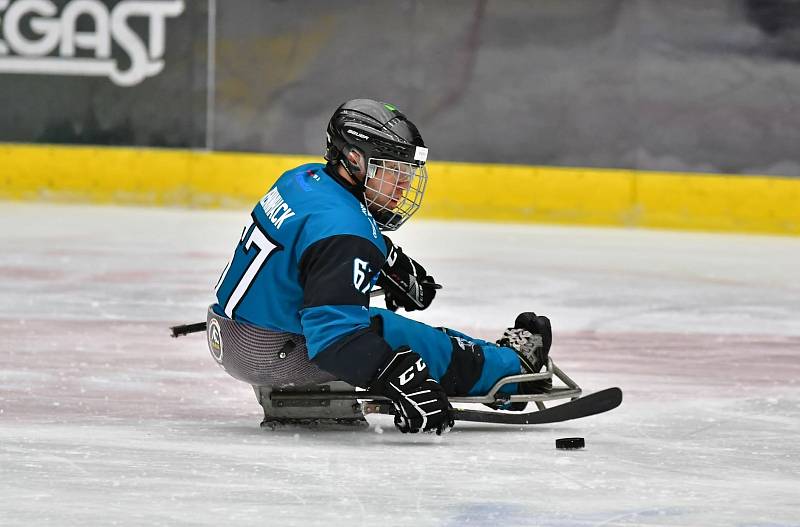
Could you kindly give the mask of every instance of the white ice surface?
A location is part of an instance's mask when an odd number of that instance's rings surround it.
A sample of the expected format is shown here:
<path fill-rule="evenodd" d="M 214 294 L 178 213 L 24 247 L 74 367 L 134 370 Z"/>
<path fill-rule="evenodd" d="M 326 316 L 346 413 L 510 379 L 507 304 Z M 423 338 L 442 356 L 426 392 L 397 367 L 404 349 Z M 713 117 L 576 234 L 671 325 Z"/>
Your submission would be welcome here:
<path fill-rule="evenodd" d="M 550 314 L 556 335 L 551 356 L 587 391 L 620 385 L 626 394 L 622 406 L 613 412 L 569 423 L 525 428 L 460 423 L 447 437 L 400 435 L 386 416 L 371 416 L 369 431 L 260 430 L 261 411 L 250 387 L 229 377 L 211 360 L 202 333 L 170 340 L 168 325 L 203 320 L 213 287 L 248 213 L 0 203 L 0 525 L 347 525 L 502 525 L 726 525 L 759 526 L 800 525 L 800 239 L 630 230 L 467 224 L 412 221 L 394 239 L 445 285 L 430 310 L 413 316 L 428 323 L 447 325 L 484 338 L 493 338 L 523 309 Z M 585 436 L 585 451 L 556 451 L 555 438 Z"/>

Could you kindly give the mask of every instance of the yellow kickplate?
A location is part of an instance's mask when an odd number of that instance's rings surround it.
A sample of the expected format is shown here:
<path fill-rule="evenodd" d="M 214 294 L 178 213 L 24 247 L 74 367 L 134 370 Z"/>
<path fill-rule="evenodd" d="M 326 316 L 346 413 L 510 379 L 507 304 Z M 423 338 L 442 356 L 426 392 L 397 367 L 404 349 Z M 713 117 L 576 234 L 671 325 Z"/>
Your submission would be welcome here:
<path fill-rule="evenodd" d="M 800 235 L 800 178 L 637 171 L 633 170 L 432 162 L 428 166 L 430 178 L 420 217 L 443 219 L 506 222 L 533 222 L 584 225 L 627 226 Z M 0 199 L 203 207 L 246 207 L 260 197 L 281 173 L 302 163 L 321 162 L 321 157 L 288 155 L 131 148 L 6 144 L 0 146 Z"/>

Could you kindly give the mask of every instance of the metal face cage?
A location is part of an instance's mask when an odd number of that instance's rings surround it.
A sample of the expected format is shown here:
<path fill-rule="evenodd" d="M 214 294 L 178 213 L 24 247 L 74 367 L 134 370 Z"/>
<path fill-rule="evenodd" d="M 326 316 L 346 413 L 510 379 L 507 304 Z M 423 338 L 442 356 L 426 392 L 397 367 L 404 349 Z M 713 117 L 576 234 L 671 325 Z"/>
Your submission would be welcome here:
<path fill-rule="evenodd" d="M 428 178 L 427 171 L 424 165 L 388 159 L 370 159 L 367 168 L 367 173 L 365 181 L 365 203 L 375 219 L 382 229 L 392 231 L 397 229 L 417 211 L 421 204 Z"/>

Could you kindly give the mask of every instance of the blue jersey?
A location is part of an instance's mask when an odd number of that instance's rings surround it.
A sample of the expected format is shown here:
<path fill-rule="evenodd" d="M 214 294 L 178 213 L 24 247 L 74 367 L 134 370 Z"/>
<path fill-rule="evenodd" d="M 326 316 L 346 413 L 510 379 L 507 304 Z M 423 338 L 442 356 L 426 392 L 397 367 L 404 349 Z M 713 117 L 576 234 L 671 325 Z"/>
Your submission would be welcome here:
<path fill-rule="evenodd" d="M 307 164 L 284 173 L 254 208 L 242 232 L 232 258 L 216 286 L 217 304 L 213 305 L 217 314 L 267 329 L 304 335 L 310 359 L 323 369 L 354 385 L 368 386 L 380 368 L 386 364 L 396 349 L 408 345 L 428 362 L 432 376 L 441 382 L 447 393 L 460 395 L 485 393 L 501 376 L 519 373 L 520 364 L 513 350 L 475 339 L 451 330 L 442 331 L 382 309 L 369 307 L 369 292 L 386 260 L 386 243 L 358 191 L 320 164 Z"/>
<path fill-rule="evenodd" d="M 223 272 L 216 288 L 217 303 L 214 310 L 233 319 L 269 329 L 305 335 L 310 359 L 325 351 L 339 356 L 342 379 L 353 378 L 353 370 L 363 370 L 357 377 L 369 376 L 391 350 L 375 332 L 370 332 L 369 292 L 386 257 L 386 247 L 382 234 L 362 200 L 345 187 L 320 164 L 306 164 L 284 173 L 253 209 L 248 223 L 244 228 L 231 260 Z M 341 359 L 342 348 L 347 348 L 346 360 Z"/>

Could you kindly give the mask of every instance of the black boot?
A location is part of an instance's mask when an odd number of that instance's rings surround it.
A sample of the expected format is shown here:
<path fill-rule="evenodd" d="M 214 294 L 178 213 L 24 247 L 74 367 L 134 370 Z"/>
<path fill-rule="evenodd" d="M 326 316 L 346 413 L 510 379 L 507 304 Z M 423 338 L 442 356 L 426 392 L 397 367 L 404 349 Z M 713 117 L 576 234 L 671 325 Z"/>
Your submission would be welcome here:
<path fill-rule="evenodd" d="M 497 342 L 498 345 L 511 348 L 516 352 L 523 367 L 523 373 L 538 373 L 548 365 L 548 359 L 552 338 L 551 326 L 548 318 L 544 316 L 538 316 L 532 312 L 524 312 L 517 317 L 513 328 L 508 328 Z M 518 383 L 518 394 L 530 394 L 545 393 L 553 387 L 551 379 Z M 528 403 L 518 402 L 509 404 L 505 409 L 522 411 Z"/>
<path fill-rule="evenodd" d="M 542 368 L 547 366 L 549 352 L 552 341 L 551 323 L 546 316 L 538 316 L 532 312 L 522 312 L 515 320 L 514 327 L 506 330 L 497 344 L 510 347 L 516 351 L 522 363 L 530 373 L 539 373 Z"/>

